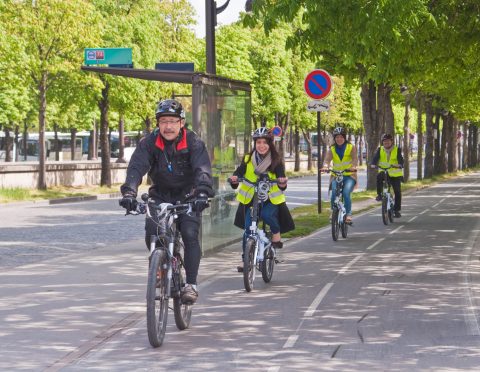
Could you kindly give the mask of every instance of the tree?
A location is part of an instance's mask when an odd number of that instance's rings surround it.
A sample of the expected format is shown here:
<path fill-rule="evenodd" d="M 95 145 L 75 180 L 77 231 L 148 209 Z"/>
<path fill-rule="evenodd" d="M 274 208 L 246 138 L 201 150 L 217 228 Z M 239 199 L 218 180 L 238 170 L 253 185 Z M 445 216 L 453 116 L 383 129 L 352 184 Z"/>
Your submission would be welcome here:
<path fill-rule="evenodd" d="M 59 74 L 71 72 L 79 69 L 83 55 L 83 49 L 87 46 L 95 43 L 97 33 L 95 28 L 96 18 L 91 2 L 84 0 L 74 0 L 66 2 L 51 0 L 27 2 L 8 1 L 5 8 L 6 16 L 10 19 L 9 26 L 9 31 L 14 35 L 22 40 L 23 53 L 27 56 L 24 73 L 28 78 L 29 85 L 36 93 L 38 108 L 39 142 L 39 166 L 38 189 L 46 189 L 45 154 L 45 135 L 47 104 L 47 94 L 53 81 Z"/>

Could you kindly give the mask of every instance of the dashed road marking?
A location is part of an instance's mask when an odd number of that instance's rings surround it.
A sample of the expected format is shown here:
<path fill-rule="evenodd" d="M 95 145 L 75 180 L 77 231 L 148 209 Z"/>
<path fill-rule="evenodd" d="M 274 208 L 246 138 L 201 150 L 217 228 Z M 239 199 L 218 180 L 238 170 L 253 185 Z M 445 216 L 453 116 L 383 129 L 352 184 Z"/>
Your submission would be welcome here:
<path fill-rule="evenodd" d="M 325 285 L 316 297 L 307 310 L 304 314 L 305 317 L 309 317 L 313 315 L 319 305 L 334 283 L 330 282 Z"/>

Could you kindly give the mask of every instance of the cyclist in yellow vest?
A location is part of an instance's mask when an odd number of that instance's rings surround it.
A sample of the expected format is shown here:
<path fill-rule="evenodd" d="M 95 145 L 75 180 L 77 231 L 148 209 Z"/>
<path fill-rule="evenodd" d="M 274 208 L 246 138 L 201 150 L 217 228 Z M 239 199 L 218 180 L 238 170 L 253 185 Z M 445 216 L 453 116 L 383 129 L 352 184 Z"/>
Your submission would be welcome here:
<path fill-rule="evenodd" d="M 395 167 L 388 170 L 388 172 L 391 184 L 394 191 L 395 198 L 394 207 L 394 216 L 398 218 L 401 217 L 401 182 L 403 182 L 403 170 L 402 170 L 404 162 L 401 149 L 393 144 L 393 136 L 390 134 L 384 134 L 381 139 L 382 146 L 379 147 L 374 155 L 371 165 L 372 169 L 380 166 L 385 168 L 391 166 Z M 377 195 L 376 200 L 381 202 L 382 198 L 381 196 L 384 173 L 379 168 L 379 172 L 377 176 Z"/>
<path fill-rule="evenodd" d="M 332 133 L 335 143 L 330 148 L 325 157 L 322 168 L 327 169 L 332 161 L 333 165 L 332 169 L 338 171 L 350 169 L 355 170 L 358 164 L 358 160 L 356 147 L 347 140 L 346 135 L 346 130 L 342 127 L 336 127 Z M 345 171 L 343 180 L 344 184 L 343 189 L 343 195 L 346 212 L 346 223 L 352 223 L 352 208 L 351 195 L 356 183 L 356 173 L 346 172 Z M 336 190 L 336 181 L 333 177 L 331 185 L 332 190 Z M 332 191 L 331 200 L 331 205 L 333 206 L 335 199 L 335 195 Z"/>
<path fill-rule="evenodd" d="M 287 187 L 287 183 L 288 179 L 285 175 L 285 168 L 282 160 L 275 147 L 272 134 L 266 127 L 262 127 L 255 130 L 253 134 L 254 147 L 250 154 L 246 155 L 241 163 L 234 172 L 230 180 L 232 187 L 236 189 L 239 185 L 238 177 L 242 177 L 246 180 L 241 183 L 237 196 L 239 203 L 234 223 L 238 227 L 245 230 L 251 225 L 251 216 L 250 209 L 254 194 L 254 188 L 248 184 L 257 182 L 259 175 L 267 173 L 270 180 L 278 180 L 278 185 L 273 185 L 268 192 L 268 200 L 262 204 L 260 216 L 263 221 L 269 226 L 272 233 L 272 244 L 275 248 L 279 249 L 283 247 L 281 240 L 281 234 L 294 229 L 295 227 L 293 220 L 286 204 L 285 196 L 283 192 Z M 242 271 L 243 267 L 239 265 L 238 270 Z"/>

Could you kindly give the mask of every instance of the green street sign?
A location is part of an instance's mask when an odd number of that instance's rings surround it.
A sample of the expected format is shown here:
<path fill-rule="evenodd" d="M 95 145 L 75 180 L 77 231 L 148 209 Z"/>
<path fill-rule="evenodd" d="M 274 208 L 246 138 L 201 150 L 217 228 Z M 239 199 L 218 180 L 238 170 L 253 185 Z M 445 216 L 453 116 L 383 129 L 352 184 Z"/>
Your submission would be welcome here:
<path fill-rule="evenodd" d="M 85 65 L 109 65 L 113 67 L 112 65 L 132 65 L 132 48 L 84 48 L 84 61 Z"/>

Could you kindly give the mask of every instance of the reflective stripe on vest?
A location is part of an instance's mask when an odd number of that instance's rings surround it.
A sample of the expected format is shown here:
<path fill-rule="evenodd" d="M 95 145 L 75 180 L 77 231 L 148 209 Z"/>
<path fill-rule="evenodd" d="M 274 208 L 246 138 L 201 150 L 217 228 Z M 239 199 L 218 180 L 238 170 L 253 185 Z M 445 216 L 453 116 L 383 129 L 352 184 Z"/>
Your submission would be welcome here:
<path fill-rule="evenodd" d="M 336 151 L 336 147 L 335 145 L 331 146 L 332 157 L 333 163 L 333 170 L 339 171 L 351 168 L 353 164 L 353 159 L 351 154 L 353 149 L 353 145 L 349 143 L 347 143 L 343 158 L 342 161 Z M 346 172 L 345 171 L 344 176 L 348 176 L 351 175 L 351 172 Z"/>
<path fill-rule="evenodd" d="M 258 177 L 255 173 L 253 164 L 250 160 L 247 164 L 246 171 L 244 175 L 244 181 L 240 184 L 238 192 L 236 196 L 237 201 L 245 205 L 251 202 L 253 198 L 254 194 L 254 183 L 257 183 Z M 269 198 L 272 204 L 280 204 L 286 201 L 283 191 L 279 189 L 278 185 L 272 185 L 268 193 Z M 276 176 L 273 172 L 268 172 L 268 176 L 272 181 L 276 180 Z"/>
<path fill-rule="evenodd" d="M 390 160 L 388 160 L 387 156 L 387 152 L 386 152 L 384 147 L 382 145 L 380 148 L 379 166 L 382 167 L 386 168 L 393 165 L 398 165 L 397 160 L 398 151 L 398 147 L 394 145 L 390 153 Z M 392 168 L 388 170 L 388 173 L 390 177 L 399 177 L 403 176 L 403 170 L 399 168 Z M 378 172 L 381 172 L 380 168 Z"/>

